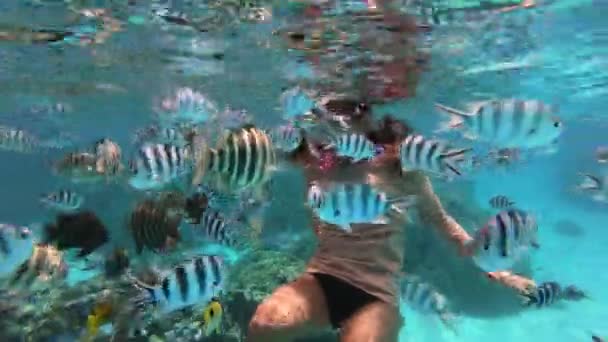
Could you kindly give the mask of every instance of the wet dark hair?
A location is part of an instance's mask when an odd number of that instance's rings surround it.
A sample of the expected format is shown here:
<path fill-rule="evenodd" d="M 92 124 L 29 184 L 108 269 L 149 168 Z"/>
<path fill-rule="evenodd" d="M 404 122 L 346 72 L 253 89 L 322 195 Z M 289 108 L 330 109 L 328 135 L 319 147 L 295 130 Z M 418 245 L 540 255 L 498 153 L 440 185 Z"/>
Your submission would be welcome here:
<path fill-rule="evenodd" d="M 403 121 L 398 120 L 390 115 L 385 115 L 379 122 L 377 128 L 373 129 L 366 134 L 368 138 L 374 143 L 383 145 L 394 144 L 404 139 L 411 131 L 411 129 L 409 125 Z"/>

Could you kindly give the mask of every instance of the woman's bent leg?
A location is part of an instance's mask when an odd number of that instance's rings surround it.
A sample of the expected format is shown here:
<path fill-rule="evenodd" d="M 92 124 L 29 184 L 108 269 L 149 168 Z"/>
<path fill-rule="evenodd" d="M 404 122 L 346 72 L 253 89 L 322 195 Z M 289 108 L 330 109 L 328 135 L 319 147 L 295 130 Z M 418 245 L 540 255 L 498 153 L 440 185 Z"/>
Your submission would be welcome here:
<path fill-rule="evenodd" d="M 305 273 L 291 283 L 282 286 L 277 289 L 259 305 L 249 325 L 247 342 L 287 342 L 316 330 L 324 329 L 330 326 L 328 310 L 324 293 L 315 277 L 309 273 Z"/>

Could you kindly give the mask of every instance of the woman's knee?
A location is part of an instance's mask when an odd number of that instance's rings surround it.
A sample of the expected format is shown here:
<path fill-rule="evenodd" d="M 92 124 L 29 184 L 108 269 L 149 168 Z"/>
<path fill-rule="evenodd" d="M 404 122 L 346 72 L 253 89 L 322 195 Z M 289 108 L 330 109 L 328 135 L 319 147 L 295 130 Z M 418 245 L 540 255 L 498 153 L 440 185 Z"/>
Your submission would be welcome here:
<path fill-rule="evenodd" d="M 319 298 L 315 290 L 315 285 L 306 274 L 292 283 L 279 288 L 270 296 L 261 303 L 256 310 L 249 324 L 248 341 L 288 341 L 292 338 L 306 333 L 306 331 L 321 325 L 327 321 L 320 319 L 328 315 L 320 307 L 325 298 Z"/>

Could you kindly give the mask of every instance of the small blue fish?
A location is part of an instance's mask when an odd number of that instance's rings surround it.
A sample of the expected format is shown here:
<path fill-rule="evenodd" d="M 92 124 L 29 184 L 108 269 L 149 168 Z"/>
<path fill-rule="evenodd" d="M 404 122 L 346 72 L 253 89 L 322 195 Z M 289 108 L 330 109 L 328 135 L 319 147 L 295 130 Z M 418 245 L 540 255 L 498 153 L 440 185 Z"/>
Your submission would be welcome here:
<path fill-rule="evenodd" d="M 337 184 L 328 189 L 323 189 L 320 185 L 313 183 L 309 188 L 307 197 L 308 199 L 308 204 L 319 217 L 323 221 L 337 226 L 348 232 L 352 231 L 351 224 L 371 223 L 376 224 L 384 224 L 388 223 L 386 216 L 390 210 L 402 214 L 404 209 L 414 204 L 415 200 L 415 196 L 407 196 L 402 198 L 388 199 L 386 194 L 377 190 L 368 184 Z"/>
<path fill-rule="evenodd" d="M 136 306 L 140 307 L 151 304 L 158 308 L 163 313 L 167 313 L 200 303 L 207 302 L 217 295 L 223 288 L 225 284 L 226 272 L 223 258 L 215 255 L 202 255 L 194 257 L 190 260 L 177 266 L 172 270 L 161 275 L 161 280 L 160 284 L 152 286 L 144 283 L 131 276 L 135 286 L 141 289 L 141 295 L 134 299 L 133 302 Z"/>
<path fill-rule="evenodd" d="M 283 92 L 280 99 L 281 104 L 283 112 L 283 117 L 288 120 L 299 117 L 309 115 L 317 106 L 315 101 L 299 87 L 294 87 Z"/>
<path fill-rule="evenodd" d="M 344 133 L 334 138 L 332 142 L 325 148 L 328 149 L 334 148 L 338 156 L 351 158 L 353 162 L 357 162 L 371 159 L 377 155 L 380 151 L 373 142 L 372 142 L 362 134 L 349 133 Z"/>

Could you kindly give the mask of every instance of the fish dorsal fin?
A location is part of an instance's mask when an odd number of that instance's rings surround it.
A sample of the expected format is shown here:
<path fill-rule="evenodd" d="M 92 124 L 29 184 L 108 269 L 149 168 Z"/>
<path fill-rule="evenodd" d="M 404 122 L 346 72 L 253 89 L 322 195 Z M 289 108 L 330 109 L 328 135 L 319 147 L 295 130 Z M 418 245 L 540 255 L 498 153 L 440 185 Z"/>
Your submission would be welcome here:
<path fill-rule="evenodd" d="M 451 107 L 446 106 L 439 103 L 435 103 L 435 106 L 440 110 L 449 114 L 455 115 L 464 118 L 468 118 L 477 114 L 475 113 L 467 112 Z"/>

